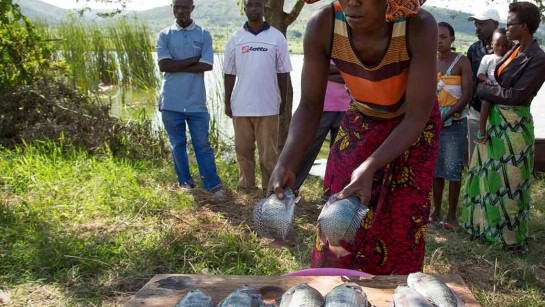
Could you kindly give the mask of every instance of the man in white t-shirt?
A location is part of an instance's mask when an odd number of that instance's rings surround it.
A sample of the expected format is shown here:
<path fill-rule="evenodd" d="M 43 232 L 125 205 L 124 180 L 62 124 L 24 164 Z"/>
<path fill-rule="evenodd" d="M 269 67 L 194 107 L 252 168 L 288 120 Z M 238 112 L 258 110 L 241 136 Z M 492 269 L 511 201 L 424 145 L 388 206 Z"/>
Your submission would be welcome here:
<path fill-rule="evenodd" d="M 266 191 L 270 177 L 278 158 L 278 142 L 279 114 L 283 112 L 285 107 L 288 77 L 289 73 L 292 69 L 287 46 L 287 42 L 283 34 L 263 20 L 265 0 L 246 0 L 244 10 L 248 19 L 244 26 L 233 34 L 226 45 L 224 61 L 225 103 L 225 114 L 233 119 L 235 135 L 235 147 L 239 169 L 239 176 L 238 187 L 244 190 L 255 190 L 255 144 L 257 143 L 263 190 Z"/>

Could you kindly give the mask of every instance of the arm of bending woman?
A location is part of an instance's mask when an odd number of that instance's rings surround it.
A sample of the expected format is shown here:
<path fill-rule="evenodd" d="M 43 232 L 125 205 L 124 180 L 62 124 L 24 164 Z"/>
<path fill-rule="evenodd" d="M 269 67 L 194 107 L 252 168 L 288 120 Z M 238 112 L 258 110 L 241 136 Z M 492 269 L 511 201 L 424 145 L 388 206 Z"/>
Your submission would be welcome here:
<path fill-rule="evenodd" d="M 374 173 L 399 156 L 414 143 L 423 131 L 428 120 L 436 99 L 436 49 L 428 47 L 437 45 L 437 23 L 431 14 L 424 10 L 420 10 L 416 16 L 410 19 L 410 24 L 408 37 L 409 49 L 411 60 L 406 93 L 406 112 L 401 122 L 377 150 L 352 173 L 351 182 L 337 195 L 341 199 L 355 194 L 363 204 L 368 204 L 371 198 L 372 181 Z"/>
<path fill-rule="evenodd" d="M 288 137 L 269 182 L 268 193 L 274 193 L 280 198 L 284 198 L 284 187 L 294 188 L 296 173 L 307 149 L 313 140 L 322 114 L 323 106 L 329 71 L 329 57 L 330 35 L 323 35 L 331 30 L 332 12 L 329 6 L 314 14 L 308 22 L 304 40 L 304 61 L 301 79 L 301 98 L 300 103 L 291 121 Z"/>

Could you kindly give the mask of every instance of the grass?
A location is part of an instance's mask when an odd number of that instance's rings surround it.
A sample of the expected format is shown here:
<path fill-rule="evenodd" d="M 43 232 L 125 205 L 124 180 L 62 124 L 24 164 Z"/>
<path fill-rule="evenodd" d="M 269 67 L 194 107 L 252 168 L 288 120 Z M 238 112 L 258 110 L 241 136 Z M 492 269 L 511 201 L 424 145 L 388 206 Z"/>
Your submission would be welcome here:
<path fill-rule="evenodd" d="M 545 237 L 545 212 L 544 208 L 545 200 L 545 175 L 536 173 L 536 180 L 532 188 L 532 197 L 529 227 L 530 231 L 529 238 L 530 254 L 520 257 L 510 252 L 502 250 L 501 246 L 468 240 L 468 235 L 464 230 L 457 228 L 452 232 L 443 230 L 434 225 L 430 227 L 427 239 L 427 247 L 425 265 L 425 270 L 435 273 L 455 273 L 461 275 L 468 284 L 474 294 L 483 306 L 545 306 L 545 299 L 543 290 L 545 285 L 545 271 L 539 268 L 539 263 L 544 260 L 545 248 L 541 243 Z M 445 196 L 443 202 L 443 210 L 446 203 Z"/>
<path fill-rule="evenodd" d="M 59 57 L 66 63 L 70 70 L 74 85 L 86 92 L 98 92 L 100 85 L 115 85 L 153 91 L 159 86 L 159 76 L 153 56 L 155 41 L 154 34 L 150 33 L 146 25 L 136 20 L 121 18 L 102 23 L 84 23 L 74 17 L 65 20 L 58 26 L 54 27 L 43 24 L 39 24 L 39 29 L 45 37 L 56 43 L 56 47 L 60 50 Z"/>
<path fill-rule="evenodd" d="M 308 267 L 315 234 L 314 224 L 319 213 L 317 206 L 321 204 L 321 182 L 313 177 L 302 188 L 301 210 L 296 217 L 295 245 L 287 249 L 270 249 L 269 240 L 255 237 L 251 213 L 260 193 L 242 194 L 235 191 L 238 169 L 229 153 L 216 147 L 218 168 L 225 187 L 229 190 L 227 203 L 211 204 L 211 195 L 199 189 L 192 193 L 183 193 L 176 189 L 172 162 L 162 155 L 154 142 L 144 144 L 141 139 L 127 139 L 124 143 L 132 144 L 147 155 L 129 155 L 120 150 L 114 155 L 107 146 L 93 153 L 57 143 L 37 141 L 10 149 L 0 148 L 0 290 L 8 290 L 13 295 L 9 306 L 118 306 L 123 304 L 155 274 L 170 273 L 258 275 L 276 275 Z M 429 229 L 424 271 L 431 273 L 455 273 L 461 275 L 483 306 L 545 306 L 543 294 L 545 271 L 539 269 L 545 250 L 541 243 L 545 238 L 544 208 L 545 178 L 539 176 L 533 188 L 530 224 L 530 254 L 520 258 L 491 245 L 468 241 L 463 231 L 448 232 L 432 225 Z M 102 28 L 94 25 L 84 27 L 76 23 L 63 25 L 56 33 L 62 33 L 64 48 L 63 58 L 72 70 L 73 83 L 88 92 L 94 92 L 100 83 L 118 83 L 124 86 L 156 89 L 155 77 L 153 60 L 150 56 L 150 37 L 145 28 L 125 21 Z M 223 136 L 218 122 L 212 122 L 212 136 L 216 145 Z M 197 178 L 196 162 L 192 161 L 192 174 Z"/>
<path fill-rule="evenodd" d="M 39 305 L 97 305 L 116 298 L 122 291 L 134 291 L 153 275 L 162 272 L 229 274 L 250 274 L 269 275 L 298 267 L 287 251 L 260 248 L 260 242 L 249 231 L 243 219 L 230 224 L 224 213 L 207 206 L 207 196 L 204 192 L 191 195 L 177 193 L 171 185 L 175 180 L 170 161 L 155 163 L 117 159 L 106 154 L 100 158 L 77 150 L 64 151 L 52 144 L 44 143 L 25 147 L 14 151 L 3 150 L 0 155 L 1 181 L 0 240 L 0 288 L 13 289 L 15 306 L 34 299 L 34 287 L 56 294 L 50 299 L 41 299 Z M 254 202 L 247 200 L 239 205 L 248 207 Z M 236 182 L 227 180 L 226 184 L 231 185 Z M 225 171 L 234 172 L 233 166 Z"/>
<path fill-rule="evenodd" d="M 170 161 L 159 159 L 155 161 L 115 158 L 106 151 L 100 155 L 91 155 L 84 151 L 58 147 L 52 143 L 37 142 L 17 149 L 0 151 L 0 242 L 0 288 L 12 292 L 11 306 L 35 305 L 46 306 L 71 306 L 122 305 L 155 274 L 164 273 L 259 275 L 277 275 L 309 266 L 311 246 L 314 240 L 314 222 L 319 212 L 316 207 L 320 202 L 320 181 L 311 177 L 303 187 L 302 212 L 296 218 L 296 246 L 289 249 L 269 249 L 267 239 L 257 238 L 253 231 L 252 208 L 260 196 L 235 193 L 237 166 L 226 159 L 218 159 L 218 168 L 228 190 L 229 202 L 213 205 L 208 194 L 199 190 L 191 194 L 184 194 L 173 188 L 175 177 Z M 483 306 L 545 306 L 542 289 L 545 273 L 537 267 L 545 252 L 545 248 L 540 244 L 545 238 L 544 210 L 545 180 L 540 176 L 534 186 L 530 226 L 530 255 L 520 258 L 489 244 L 471 243 L 463 231 L 449 232 L 430 226 L 424 271 L 432 273 L 455 273 L 461 275 Z M 197 177 L 197 170 L 193 168 L 192 173 Z"/>

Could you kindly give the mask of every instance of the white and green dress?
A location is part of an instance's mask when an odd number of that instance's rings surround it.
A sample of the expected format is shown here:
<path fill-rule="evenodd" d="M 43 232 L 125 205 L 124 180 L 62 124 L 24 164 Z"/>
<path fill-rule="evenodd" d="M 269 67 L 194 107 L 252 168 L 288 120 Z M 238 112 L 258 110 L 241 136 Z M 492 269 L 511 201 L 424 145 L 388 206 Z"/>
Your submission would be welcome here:
<path fill-rule="evenodd" d="M 506 246 L 515 246 L 527 243 L 528 233 L 528 222 L 530 202 L 530 194 L 534 161 L 534 126 L 529 107 L 519 106 L 505 106 L 494 104 L 491 108 L 487 126 L 488 140 L 485 144 L 477 144 L 470 165 L 463 202 L 462 215 L 462 222 L 466 230 L 476 237 L 480 237 L 492 242 L 501 243 Z"/>

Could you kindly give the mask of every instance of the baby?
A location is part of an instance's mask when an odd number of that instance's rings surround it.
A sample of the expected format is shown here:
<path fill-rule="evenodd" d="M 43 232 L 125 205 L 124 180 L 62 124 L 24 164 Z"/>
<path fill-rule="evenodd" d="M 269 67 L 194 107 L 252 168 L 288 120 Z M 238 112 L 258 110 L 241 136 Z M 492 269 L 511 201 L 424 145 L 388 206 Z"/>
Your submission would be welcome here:
<path fill-rule="evenodd" d="M 493 54 L 485 55 L 482 59 L 478 70 L 477 77 L 481 83 L 482 82 L 488 85 L 495 85 L 497 84 L 494 73 L 497 64 L 510 48 L 511 46 L 511 42 L 507 37 L 505 28 L 497 28 L 494 33 L 492 40 Z M 490 104 L 487 100 L 482 100 L 480 116 L 479 129 L 478 133 L 476 137 L 475 143 L 484 144 L 488 136 L 486 130 L 486 124 L 490 109 Z"/>

